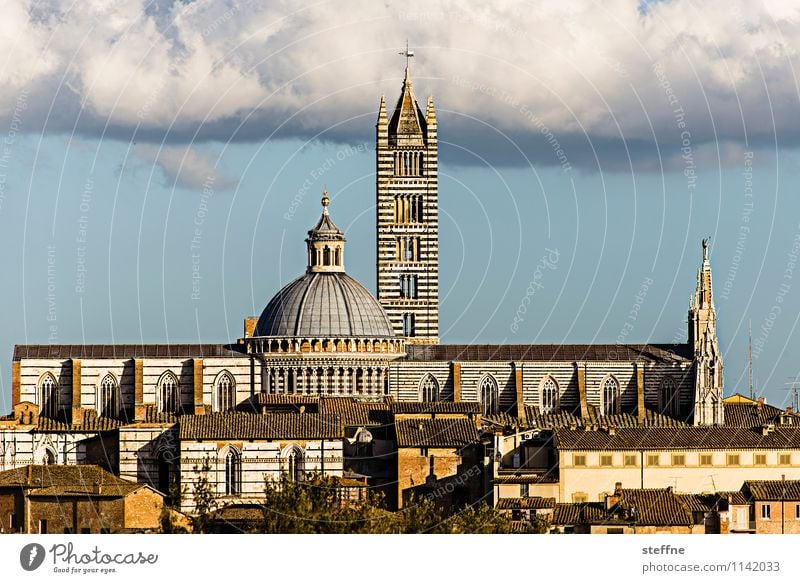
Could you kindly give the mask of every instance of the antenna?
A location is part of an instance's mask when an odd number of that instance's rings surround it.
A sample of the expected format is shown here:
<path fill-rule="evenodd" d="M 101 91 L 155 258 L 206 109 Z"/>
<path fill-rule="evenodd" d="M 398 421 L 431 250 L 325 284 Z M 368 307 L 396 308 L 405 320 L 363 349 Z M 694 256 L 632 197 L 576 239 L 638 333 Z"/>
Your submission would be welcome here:
<path fill-rule="evenodd" d="M 752 342 L 751 323 L 751 319 L 748 322 L 748 335 L 749 339 L 748 358 L 748 362 L 749 366 L 748 370 L 749 376 L 749 385 L 750 399 L 755 400 L 753 384 L 753 372 L 752 349 Z"/>
<path fill-rule="evenodd" d="M 794 411 L 798 410 L 798 405 L 800 402 L 800 395 L 798 394 L 798 390 L 800 387 L 800 374 L 793 379 L 790 378 L 789 382 L 785 383 L 788 388 L 784 390 L 791 391 L 791 405 Z"/>

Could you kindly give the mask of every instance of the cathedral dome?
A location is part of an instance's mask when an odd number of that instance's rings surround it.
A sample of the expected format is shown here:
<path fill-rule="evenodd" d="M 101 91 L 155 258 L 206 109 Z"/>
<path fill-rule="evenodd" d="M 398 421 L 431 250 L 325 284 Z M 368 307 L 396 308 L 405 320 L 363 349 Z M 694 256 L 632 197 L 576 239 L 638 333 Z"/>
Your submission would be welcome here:
<path fill-rule="evenodd" d="M 355 279 L 342 272 L 308 272 L 287 285 L 272 298 L 260 316 L 255 331 L 255 336 L 286 337 L 356 337 L 379 338 L 394 336 L 390 322 L 383 308 L 367 289 Z"/>
<path fill-rule="evenodd" d="M 319 221 L 308 233 L 308 266 L 305 274 L 286 285 L 269 302 L 257 322 L 254 335 L 258 337 L 349 338 L 391 338 L 395 336 L 388 316 L 376 298 L 359 282 L 345 273 L 343 261 L 345 235 L 331 220 L 328 210 L 330 202 L 326 191 L 322 200 L 323 212 Z"/>

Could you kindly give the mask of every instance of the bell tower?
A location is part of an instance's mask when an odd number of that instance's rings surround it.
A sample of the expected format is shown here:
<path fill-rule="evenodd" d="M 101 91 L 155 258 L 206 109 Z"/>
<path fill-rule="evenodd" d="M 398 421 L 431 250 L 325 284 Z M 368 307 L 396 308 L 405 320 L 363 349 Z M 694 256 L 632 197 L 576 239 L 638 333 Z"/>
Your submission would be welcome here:
<path fill-rule="evenodd" d="M 414 96 L 408 63 L 411 52 L 406 50 L 407 63 L 401 93 L 391 117 L 387 117 L 386 98 L 381 99 L 376 127 L 377 197 L 377 297 L 390 318 L 395 334 L 406 337 L 408 343 L 439 344 L 438 253 L 438 152 L 436 116 L 432 97 L 428 99 L 424 115 Z"/>
<path fill-rule="evenodd" d="M 719 349 L 716 328 L 716 314 L 713 299 L 711 268 L 709 258 L 709 241 L 702 239 L 703 262 L 697 276 L 697 285 L 695 293 L 690 299 L 688 325 L 689 323 L 688 337 L 689 347 L 693 350 L 695 380 L 694 425 L 720 425 L 724 423 L 723 388 L 723 376 L 722 357 Z"/>

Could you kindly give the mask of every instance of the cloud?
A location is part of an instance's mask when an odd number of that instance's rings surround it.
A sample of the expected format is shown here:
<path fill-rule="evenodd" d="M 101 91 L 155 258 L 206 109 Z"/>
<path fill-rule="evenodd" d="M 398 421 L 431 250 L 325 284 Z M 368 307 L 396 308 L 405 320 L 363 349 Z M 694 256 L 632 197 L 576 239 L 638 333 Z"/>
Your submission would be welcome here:
<path fill-rule="evenodd" d="M 148 144 L 136 144 L 133 151 L 137 157 L 160 168 L 168 184 L 198 190 L 209 188 L 220 191 L 232 188 L 237 185 L 237 181 L 223 177 L 213 163 L 210 157 L 189 146 L 176 146 Z"/>
<path fill-rule="evenodd" d="M 754 3 L 747 0 L 674 0 L 641 6 L 637 0 L 501 2 L 468 5 L 452 0 L 433 5 L 419 0 L 376 2 L 365 0 L 319 3 L 307 7 L 288 2 L 263 4 L 254 0 L 135 0 L 128 2 L 84 0 L 78 6 L 62 0 L 9 0 L 0 21 L 0 85 L 0 123 L 9 123 L 17 96 L 24 91 L 29 101 L 22 127 L 28 131 L 67 132 L 151 142 L 237 141 L 293 138 L 359 142 L 372 132 L 379 96 L 384 92 L 391 105 L 398 92 L 404 62 L 397 53 L 408 37 L 417 51 L 412 67 L 417 98 L 435 95 L 445 154 L 462 163 L 561 164 L 551 144 L 555 138 L 572 166 L 613 169 L 669 167 L 688 136 L 691 147 L 715 150 L 796 147 L 800 139 L 797 62 L 800 49 L 800 4 L 775 0 Z"/>

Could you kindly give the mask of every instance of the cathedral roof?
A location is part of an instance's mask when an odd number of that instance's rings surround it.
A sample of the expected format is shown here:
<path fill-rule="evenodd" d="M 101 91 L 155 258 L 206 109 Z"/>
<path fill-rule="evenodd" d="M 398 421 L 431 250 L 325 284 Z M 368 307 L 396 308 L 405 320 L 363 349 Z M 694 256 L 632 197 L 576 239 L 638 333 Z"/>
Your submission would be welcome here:
<path fill-rule="evenodd" d="M 315 272 L 304 274 L 285 286 L 269 302 L 259 318 L 254 336 L 287 337 L 362 337 L 377 338 L 394 336 L 391 324 L 381 305 L 363 285 L 343 272 Z"/>
<path fill-rule="evenodd" d="M 439 345 L 410 345 L 406 347 L 408 360 L 419 361 L 543 361 L 629 361 L 639 361 L 672 363 L 692 360 L 686 344 L 627 345 L 613 344 L 576 344 L 572 345 L 520 344 L 489 344 L 453 345 L 441 344 Z"/>

